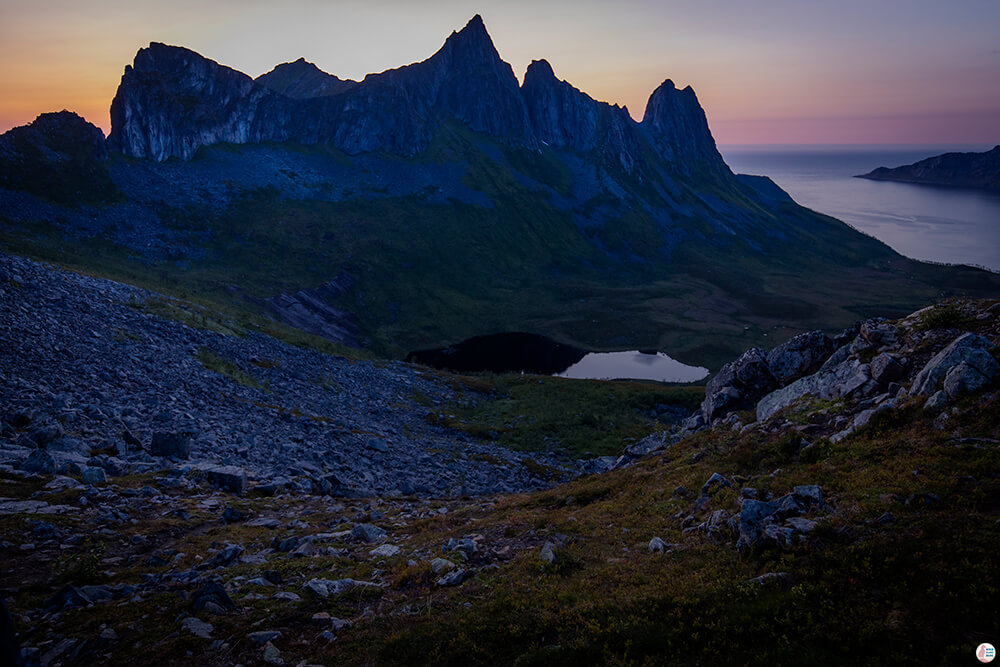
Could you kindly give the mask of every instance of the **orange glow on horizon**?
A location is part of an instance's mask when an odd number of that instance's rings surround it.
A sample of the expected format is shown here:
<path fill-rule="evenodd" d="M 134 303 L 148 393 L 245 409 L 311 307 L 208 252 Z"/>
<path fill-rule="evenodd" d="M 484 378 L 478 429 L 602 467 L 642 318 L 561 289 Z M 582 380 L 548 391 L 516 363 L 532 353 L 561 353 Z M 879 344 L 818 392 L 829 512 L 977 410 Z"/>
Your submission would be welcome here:
<path fill-rule="evenodd" d="M 845 0 L 836 7 L 783 0 L 749 3 L 726 0 L 710 3 L 624 1 L 614 8 L 594 0 L 579 0 L 573 5 L 517 0 L 481 0 L 479 8 L 498 51 L 520 78 L 531 59 L 548 58 L 557 76 L 599 100 L 624 105 L 640 121 L 649 95 L 665 78 L 695 88 L 718 144 L 763 143 L 995 143 L 1000 140 L 1000 53 L 991 27 L 1000 24 L 1000 3 L 947 7 L 925 0 L 885 0 L 876 6 L 861 0 Z M 181 45 L 253 77 L 302 56 L 332 74 L 348 79 L 425 59 L 437 50 L 451 31 L 462 28 L 472 11 L 460 0 L 438 0 L 415 7 L 400 0 L 366 4 L 293 0 L 280 7 L 254 0 L 218 0 L 208 5 L 194 0 L 173 0 L 170 4 L 93 0 L 85 5 L 66 0 L 3 0 L 0 18 L 0 132 L 30 122 L 40 113 L 65 109 L 76 112 L 108 133 L 110 105 L 124 67 L 149 40 Z"/>

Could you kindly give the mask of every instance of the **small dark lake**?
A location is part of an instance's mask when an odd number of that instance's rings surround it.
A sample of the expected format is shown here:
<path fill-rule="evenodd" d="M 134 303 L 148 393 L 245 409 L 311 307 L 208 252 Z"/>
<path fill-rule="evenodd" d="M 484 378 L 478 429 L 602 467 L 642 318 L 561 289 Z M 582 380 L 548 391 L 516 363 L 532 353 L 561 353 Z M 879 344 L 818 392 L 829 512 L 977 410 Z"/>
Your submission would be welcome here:
<path fill-rule="evenodd" d="M 411 352 L 405 360 L 455 372 L 522 372 L 579 379 L 640 379 L 664 382 L 693 382 L 706 378 L 709 369 L 685 365 L 664 354 L 633 351 L 602 353 L 591 353 L 573 346 L 562 344 L 544 336 L 526 333 L 500 333 L 474 337 L 449 347 Z"/>

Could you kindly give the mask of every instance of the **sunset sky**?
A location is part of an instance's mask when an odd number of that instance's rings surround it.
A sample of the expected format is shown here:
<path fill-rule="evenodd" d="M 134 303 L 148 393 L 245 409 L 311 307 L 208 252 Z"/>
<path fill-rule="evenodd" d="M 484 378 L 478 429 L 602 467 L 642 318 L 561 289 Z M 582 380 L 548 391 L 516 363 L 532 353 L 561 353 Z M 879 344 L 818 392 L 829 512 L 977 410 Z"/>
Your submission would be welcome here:
<path fill-rule="evenodd" d="M 557 74 L 598 99 L 624 104 L 640 120 L 649 93 L 665 78 L 695 87 L 719 144 L 802 143 L 847 143 L 994 144 L 1000 142 L 1000 1 L 996 0 L 668 0 L 582 0 L 551 2 L 539 0 L 428 1 L 254 0 L 87 0 L 0 0 L 0 131 L 31 121 L 40 112 L 71 109 L 108 131 L 109 106 L 124 67 L 150 40 L 182 45 L 254 77 L 301 55 L 336 76 L 352 78 L 425 59 L 476 13 L 481 13 L 500 53 L 520 78 L 531 59 L 547 58 Z"/>

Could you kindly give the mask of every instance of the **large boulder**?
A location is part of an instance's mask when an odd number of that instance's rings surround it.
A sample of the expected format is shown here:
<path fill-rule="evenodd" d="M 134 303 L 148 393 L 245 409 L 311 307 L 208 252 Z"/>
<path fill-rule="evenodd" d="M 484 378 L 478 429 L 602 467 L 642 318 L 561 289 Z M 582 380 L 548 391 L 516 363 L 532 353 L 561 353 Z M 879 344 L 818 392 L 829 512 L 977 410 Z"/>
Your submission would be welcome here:
<path fill-rule="evenodd" d="M 767 365 L 774 376 L 783 386 L 803 376 L 815 372 L 830 355 L 834 351 L 833 342 L 820 330 L 816 330 L 797 335 L 768 352 L 766 359 Z"/>
<path fill-rule="evenodd" d="M 862 388 L 870 379 L 870 366 L 855 359 L 849 359 L 831 367 L 824 367 L 817 373 L 800 379 L 763 397 L 757 404 L 756 415 L 758 420 L 766 420 L 787 406 L 808 395 L 827 400 L 834 400 L 846 397 Z"/>
<path fill-rule="evenodd" d="M 706 385 L 706 398 L 702 405 L 702 412 L 708 422 L 735 411 L 752 409 L 758 400 L 779 387 L 779 382 L 769 368 L 764 352 L 759 348 L 751 348 L 745 352 L 735 361 L 725 365 Z"/>
<path fill-rule="evenodd" d="M 906 373 L 906 364 L 898 359 L 886 353 L 881 353 L 872 360 L 870 367 L 871 377 L 881 385 L 887 385 L 891 382 L 902 380 Z"/>
<path fill-rule="evenodd" d="M 25 460 L 19 465 L 20 469 L 26 472 L 32 473 L 53 474 L 56 468 L 55 462 L 51 454 L 44 450 L 33 450 Z"/>
<path fill-rule="evenodd" d="M 930 395 L 941 389 L 950 371 L 964 362 L 968 369 L 974 370 L 991 382 L 1000 372 L 1000 364 L 991 354 L 992 343 L 984 337 L 973 333 L 965 333 L 958 337 L 932 358 L 927 363 L 914 380 L 910 391 L 910 395 Z M 956 380 L 953 384 L 953 389 L 958 389 L 960 383 Z M 966 382 L 961 384 L 967 389 L 970 384 Z M 967 377 L 972 373 L 965 371 Z"/>
<path fill-rule="evenodd" d="M 186 459 L 190 458 L 190 448 L 192 436 L 190 432 L 157 432 L 153 434 L 149 452 L 154 456 L 174 457 L 182 459 Z"/>
<path fill-rule="evenodd" d="M 205 470 L 206 477 L 212 485 L 229 491 L 238 495 L 244 495 L 247 485 L 247 475 L 245 469 L 235 466 L 215 466 Z"/>

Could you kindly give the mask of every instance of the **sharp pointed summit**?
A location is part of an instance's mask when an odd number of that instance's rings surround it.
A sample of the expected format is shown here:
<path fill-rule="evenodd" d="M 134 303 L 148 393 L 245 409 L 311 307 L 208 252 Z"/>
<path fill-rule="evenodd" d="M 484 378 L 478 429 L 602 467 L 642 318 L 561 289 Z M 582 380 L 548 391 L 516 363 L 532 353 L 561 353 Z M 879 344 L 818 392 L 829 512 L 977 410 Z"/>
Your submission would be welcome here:
<path fill-rule="evenodd" d="M 679 91 L 671 79 L 667 79 L 650 95 L 641 125 L 646 129 L 662 158 L 673 164 L 682 171 L 689 173 L 700 165 L 711 171 L 728 170 L 718 151 L 704 112 L 693 89 L 689 86 Z"/>

